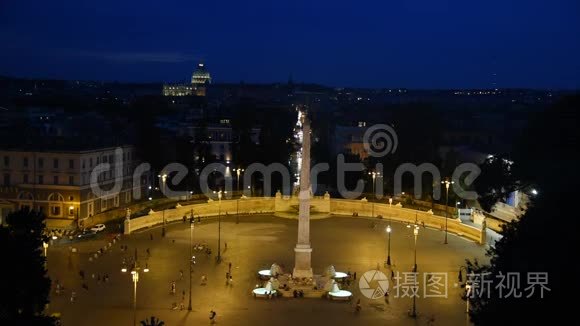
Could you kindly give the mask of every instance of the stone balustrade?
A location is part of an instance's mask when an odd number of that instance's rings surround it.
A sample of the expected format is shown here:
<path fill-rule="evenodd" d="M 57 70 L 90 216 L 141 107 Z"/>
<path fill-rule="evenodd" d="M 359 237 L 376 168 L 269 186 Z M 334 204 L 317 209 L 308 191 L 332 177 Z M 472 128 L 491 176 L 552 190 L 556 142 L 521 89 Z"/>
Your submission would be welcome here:
<path fill-rule="evenodd" d="M 222 215 L 241 215 L 267 213 L 293 213 L 297 213 L 298 198 L 278 195 L 274 197 L 255 197 L 243 199 L 233 199 L 213 200 L 206 203 L 181 206 L 163 211 L 156 211 L 144 216 L 125 221 L 125 234 L 129 234 L 134 231 L 162 224 L 164 219 L 166 223 L 182 220 L 185 214 L 188 218 L 192 212 L 195 217 L 203 218 L 217 216 L 220 211 Z M 358 217 L 372 217 L 404 223 L 415 223 L 436 229 L 445 230 L 445 217 L 438 216 L 428 212 L 404 208 L 399 205 L 390 205 L 386 203 L 377 203 L 360 200 L 335 199 L 328 196 L 311 198 L 312 211 L 332 215 L 338 215 Z M 479 228 L 464 224 L 458 218 L 447 218 L 447 229 L 449 233 L 453 233 L 481 244 L 485 244 L 485 231 Z"/>

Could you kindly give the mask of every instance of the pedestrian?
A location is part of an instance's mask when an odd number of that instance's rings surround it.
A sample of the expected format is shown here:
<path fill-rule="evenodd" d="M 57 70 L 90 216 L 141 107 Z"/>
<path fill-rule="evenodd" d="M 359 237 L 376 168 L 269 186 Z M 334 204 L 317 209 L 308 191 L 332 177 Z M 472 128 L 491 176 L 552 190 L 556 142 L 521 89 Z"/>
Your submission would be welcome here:
<path fill-rule="evenodd" d="M 353 276 L 353 277 L 356 282 L 357 275 L 356 271 L 355 273 L 354 271 Z"/>
<path fill-rule="evenodd" d="M 215 323 L 215 321 L 217 313 L 215 311 L 211 310 L 209 314 L 210 323 Z"/>
<path fill-rule="evenodd" d="M 151 256 L 150 251 L 149 247 L 148 249 L 147 247 L 146 252 L 149 258 Z"/>
<path fill-rule="evenodd" d="M 201 217 L 202 216 L 198 215 L 198 223 L 201 222 Z"/>
<path fill-rule="evenodd" d="M 175 281 L 172 281 L 171 286 L 171 294 L 174 295 L 176 291 L 176 286 Z"/>
<path fill-rule="evenodd" d="M 384 297 L 385 299 L 385 303 L 388 304 L 389 304 L 389 295 L 388 291 L 385 291 Z"/>
<path fill-rule="evenodd" d="M 187 219 L 186 215 L 183 215 L 183 219 L 182 217 L 183 221 L 183 223 L 185 223 Z"/>

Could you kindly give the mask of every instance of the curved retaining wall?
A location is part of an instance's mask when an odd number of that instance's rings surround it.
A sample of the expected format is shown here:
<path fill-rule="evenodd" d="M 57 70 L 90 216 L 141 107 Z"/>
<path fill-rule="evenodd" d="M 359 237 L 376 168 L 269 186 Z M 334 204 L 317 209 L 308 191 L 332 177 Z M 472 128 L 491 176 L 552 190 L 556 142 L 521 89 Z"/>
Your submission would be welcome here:
<path fill-rule="evenodd" d="M 222 215 L 269 213 L 283 212 L 290 213 L 297 213 L 298 201 L 297 197 L 287 197 L 278 196 L 274 197 L 266 197 L 225 200 L 220 201 L 216 200 L 205 203 L 178 207 L 161 211 L 153 212 L 148 215 L 125 221 L 125 235 L 137 230 L 161 224 L 165 218 L 166 223 L 181 220 L 185 214 L 188 218 L 192 212 L 195 217 L 206 217 L 217 216 L 220 211 Z M 403 208 L 398 206 L 380 203 L 375 203 L 358 200 L 332 199 L 327 196 L 312 198 L 311 203 L 312 211 L 337 215 L 367 217 L 379 217 L 405 223 L 416 223 L 438 229 L 445 230 L 445 218 L 425 212 Z M 447 218 L 447 231 L 456 234 L 481 244 L 485 243 L 485 232 L 481 229 L 461 223 L 460 219 L 452 218 Z"/>

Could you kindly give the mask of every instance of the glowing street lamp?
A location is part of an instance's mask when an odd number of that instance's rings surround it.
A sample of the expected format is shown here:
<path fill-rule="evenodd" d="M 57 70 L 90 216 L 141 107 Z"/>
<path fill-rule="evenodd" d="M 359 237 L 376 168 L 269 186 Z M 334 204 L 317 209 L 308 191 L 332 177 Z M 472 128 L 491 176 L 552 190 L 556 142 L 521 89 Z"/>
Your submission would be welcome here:
<path fill-rule="evenodd" d="M 445 181 L 441 181 L 442 184 L 445 184 L 446 191 L 446 195 L 445 214 L 445 237 L 444 244 L 448 244 L 448 238 L 447 234 L 448 230 L 447 224 L 449 223 L 447 222 L 448 216 L 448 198 L 449 188 L 451 184 L 454 184 L 454 181 L 446 180 Z"/>
<path fill-rule="evenodd" d="M 372 176 L 373 184 L 373 193 L 377 190 L 375 190 L 376 188 L 376 178 L 381 176 L 380 172 L 376 172 L 372 171 L 373 172 L 368 172 L 368 174 Z"/>
<path fill-rule="evenodd" d="M 414 241 L 414 263 L 413 272 L 417 274 L 417 239 L 419 231 L 419 226 L 415 223 L 413 227 Z M 413 303 L 412 310 L 410 314 L 411 317 L 415 318 L 417 317 L 416 308 L 416 296 L 413 296 Z M 410 225 L 407 226 L 410 227 Z"/>
<path fill-rule="evenodd" d="M 388 235 L 388 251 L 387 260 L 386 262 L 389 267 L 391 264 L 390 252 L 391 234 L 392 229 L 391 228 L 389 224 L 386 228 L 386 231 Z"/>
<path fill-rule="evenodd" d="M 238 181 L 240 181 L 239 177 L 240 179 L 240 174 L 244 172 L 244 169 L 238 168 L 237 169 L 233 169 L 234 172 L 236 172 L 237 182 L 237 190 L 239 193 L 240 189 L 240 182 Z"/>
<path fill-rule="evenodd" d="M 137 286 L 139 279 L 139 272 L 141 269 L 138 264 L 137 259 L 137 252 L 135 249 L 135 260 L 130 270 L 131 276 L 132 274 L 133 290 L 133 325 L 137 325 L 136 311 L 137 301 Z M 148 265 L 146 264 L 142 271 L 147 274 L 149 271 Z M 125 267 L 124 266 L 121 270 L 122 273 L 125 273 L 129 270 Z"/>
<path fill-rule="evenodd" d="M 215 195 L 216 193 L 218 197 L 218 254 L 216 258 L 219 263 L 221 260 L 221 203 L 222 195 L 228 193 L 225 191 L 219 190 L 218 192 L 214 191 Z"/>
<path fill-rule="evenodd" d="M 159 175 L 157 176 L 160 177 L 162 182 L 162 192 L 165 196 L 166 184 L 167 174 L 163 173 L 165 174 Z M 166 231 L 165 208 L 164 206 L 162 216 L 163 221 L 162 232 L 162 236 L 165 237 Z"/>
<path fill-rule="evenodd" d="M 467 283 L 466 283 L 465 287 L 466 291 L 466 313 L 469 313 L 469 301 L 471 294 L 471 284 Z"/>

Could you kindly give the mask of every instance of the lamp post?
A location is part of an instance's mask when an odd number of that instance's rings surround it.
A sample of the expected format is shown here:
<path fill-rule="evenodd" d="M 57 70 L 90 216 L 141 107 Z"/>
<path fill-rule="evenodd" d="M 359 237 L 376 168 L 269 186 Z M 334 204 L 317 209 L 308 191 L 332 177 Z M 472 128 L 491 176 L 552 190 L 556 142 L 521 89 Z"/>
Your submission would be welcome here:
<path fill-rule="evenodd" d="M 162 236 L 165 237 L 166 232 L 165 225 L 166 227 L 165 212 L 165 208 L 164 206 L 162 215 L 163 221 L 162 232 Z M 163 173 L 165 174 L 159 175 L 157 176 L 161 178 L 163 184 L 162 187 L 162 193 L 165 194 L 165 188 L 167 176 L 167 174 Z"/>
<path fill-rule="evenodd" d="M 192 311 L 192 282 L 193 264 L 195 264 L 195 258 L 192 253 L 192 247 L 193 243 L 192 242 L 194 228 L 193 217 L 190 221 L 190 242 L 189 246 L 190 250 L 190 256 L 189 254 L 190 259 L 189 266 L 189 296 L 188 311 Z"/>
<path fill-rule="evenodd" d="M 221 202 L 222 194 L 226 193 L 228 193 L 221 190 L 218 191 L 213 193 L 217 193 L 218 199 L 218 254 L 216 258 L 219 263 L 221 260 Z"/>
<path fill-rule="evenodd" d="M 469 313 L 469 298 L 471 294 L 471 285 L 468 279 L 468 275 L 471 271 L 465 266 L 460 266 L 458 275 L 458 279 L 459 283 L 463 283 L 462 271 L 465 271 L 466 281 L 465 287 L 466 291 L 466 298 L 465 296 L 466 302 L 466 313 Z"/>
<path fill-rule="evenodd" d="M 419 231 L 419 227 L 416 223 L 414 226 L 413 232 L 414 236 L 414 263 L 413 272 L 417 274 L 417 238 Z M 416 308 L 416 297 L 414 294 L 413 299 L 413 303 L 412 310 L 410 314 L 411 317 L 415 318 L 417 317 Z"/>
<path fill-rule="evenodd" d="M 235 171 L 233 172 L 236 172 L 237 182 L 237 191 L 240 192 L 240 182 L 239 184 L 240 179 L 238 178 L 240 178 L 240 174 L 244 171 L 244 169 L 238 168 L 233 170 Z"/>
<path fill-rule="evenodd" d="M 372 190 L 373 194 L 375 191 L 375 184 L 376 178 L 379 174 L 379 173 L 372 171 L 374 172 L 368 172 L 368 174 L 372 176 L 372 181 L 373 179 L 372 185 L 373 183 Z"/>
<path fill-rule="evenodd" d="M 469 301 L 471 293 L 471 285 L 467 283 L 466 283 L 465 287 L 466 291 L 466 313 L 469 313 Z"/>
<path fill-rule="evenodd" d="M 137 302 L 137 284 L 139 280 L 139 272 L 141 269 L 137 261 L 137 250 L 135 250 L 135 259 L 132 266 L 130 270 L 131 275 L 132 273 L 133 291 L 133 324 L 136 326 L 137 324 L 136 310 Z M 148 273 L 149 271 L 147 264 L 146 264 L 144 269 L 143 270 L 144 273 Z M 123 267 L 121 271 L 125 273 L 129 270 L 125 267 Z"/>
<path fill-rule="evenodd" d="M 44 241 L 43 242 L 44 255 L 45 259 L 44 264 L 45 270 L 47 267 L 48 263 L 47 250 L 49 246 L 49 243 Z"/>
<path fill-rule="evenodd" d="M 447 223 L 448 215 L 448 198 L 449 188 L 451 184 L 454 184 L 454 181 L 446 180 L 445 181 L 441 181 L 442 184 L 445 184 L 446 192 L 445 214 L 445 237 L 444 244 L 448 244 L 448 238 L 447 233 L 448 231 L 447 227 L 448 221 Z"/>
<path fill-rule="evenodd" d="M 391 232 L 392 230 L 389 224 L 386 229 L 386 231 L 388 235 L 388 242 L 387 259 L 386 263 L 389 267 L 391 265 L 390 250 L 391 236 Z"/>

